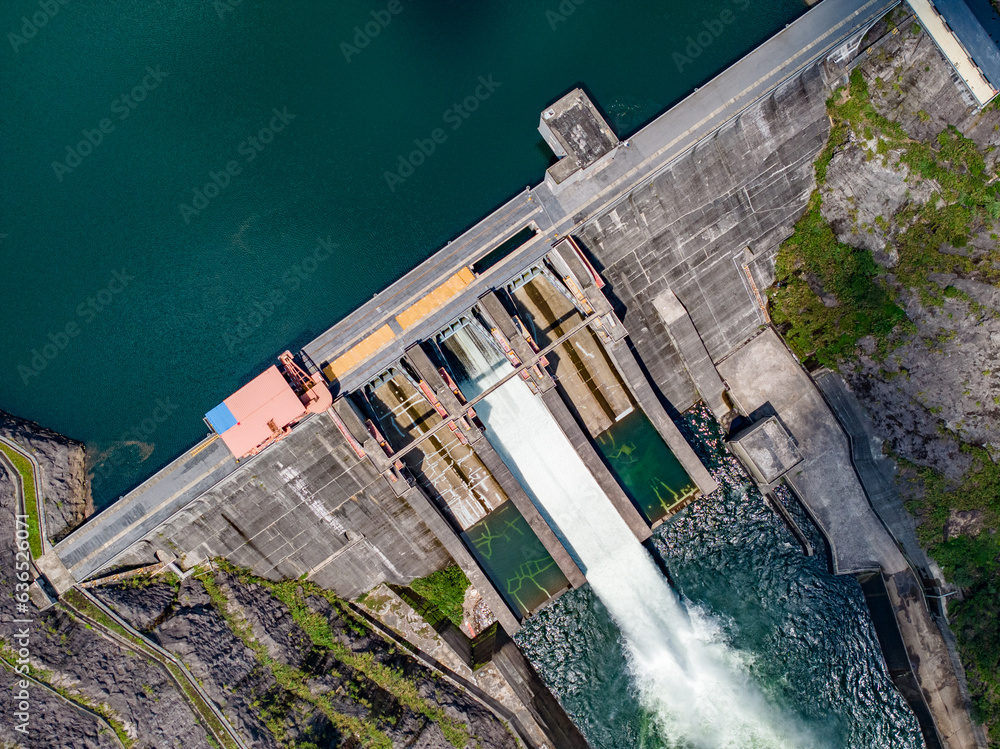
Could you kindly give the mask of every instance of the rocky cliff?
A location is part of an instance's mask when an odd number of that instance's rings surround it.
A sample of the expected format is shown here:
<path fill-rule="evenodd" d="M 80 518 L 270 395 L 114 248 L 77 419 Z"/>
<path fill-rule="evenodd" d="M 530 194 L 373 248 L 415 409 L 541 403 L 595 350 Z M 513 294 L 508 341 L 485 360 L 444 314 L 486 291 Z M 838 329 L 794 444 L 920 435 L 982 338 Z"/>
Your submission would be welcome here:
<path fill-rule="evenodd" d="M 85 462 L 84 445 L 36 424 L 0 411 L 0 435 L 15 442 L 32 454 L 38 464 L 43 467 L 41 471 L 41 487 L 44 500 L 47 533 L 52 541 L 59 541 L 94 511 Z"/>
<path fill-rule="evenodd" d="M 838 368 L 869 415 L 886 451 L 898 461 L 898 493 L 917 519 L 919 540 L 939 566 L 923 570 L 950 591 L 946 606 L 969 682 L 973 719 L 986 725 L 994 746 L 1000 746 L 1000 532 L 1000 362 L 1000 187 L 997 182 L 1000 140 L 1000 110 L 995 104 L 978 111 L 948 62 L 916 22 L 897 9 L 895 33 L 883 23 L 869 35 L 874 42 L 828 103 L 832 135 L 815 164 L 818 189 L 777 258 L 777 284 L 768 292 L 773 316 L 789 344 L 808 366 Z"/>

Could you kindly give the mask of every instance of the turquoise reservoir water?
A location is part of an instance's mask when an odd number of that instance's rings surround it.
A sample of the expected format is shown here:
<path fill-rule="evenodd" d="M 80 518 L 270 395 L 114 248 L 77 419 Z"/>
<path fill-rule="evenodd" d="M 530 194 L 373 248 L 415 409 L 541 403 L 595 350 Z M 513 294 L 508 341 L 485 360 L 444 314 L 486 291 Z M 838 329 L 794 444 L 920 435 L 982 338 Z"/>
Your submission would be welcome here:
<path fill-rule="evenodd" d="M 684 416 L 684 430 L 722 489 L 697 501 L 654 532 L 653 553 L 663 561 L 693 620 L 712 624 L 716 639 L 732 651 L 740 668 L 763 693 L 769 706 L 815 739 L 812 745 L 840 749 L 922 749 L 923 742 L 915 719 L 888 676 L 860 586 L 852 576 L 836 577 L 828 572 L 822 542 L 803 512 L 799 523 L 810 532 L 818 555 L 806 558 L 792 536 L 747 479 L 735 459 L 723 450 L 718 429 L 707 410 Z M 751 742 L 732 744 L 678 743 L 665 738 L 656 715 L 644 707 L 621 630 L 589 586 L 567 593 L 530 620 L 515 638 L 595 749 L 714 749 L 759 746 Z"/>
<path fill-rule="evenodd" d="M 98 465 L 97 504 L 106 504 L 206 434 L 201 416 L 286 349 L 302 345 L 528 184 L 539 182 L 550 159 L 536 130 L 540 110 L 574 86 L 584 85 L 620 134 L 627 134 L 804 12 L 803 0 L 632 0 L 461 2 L 457 0 L 402 0 L 383 28 L 389 1 L 167 0 L 137 3 L 71 0 L 48 17 L 35 0 L 9 0 L 0 6 L 0 161 L 3 171 L 0 229 L 0 407 L 85 441 Z M 439 126 L 448 137 L 424 163 L 391 190 L 384 174 Z M 453 107 L 475 92 L 482 75 L 493 92 L 470 113 Z"/>

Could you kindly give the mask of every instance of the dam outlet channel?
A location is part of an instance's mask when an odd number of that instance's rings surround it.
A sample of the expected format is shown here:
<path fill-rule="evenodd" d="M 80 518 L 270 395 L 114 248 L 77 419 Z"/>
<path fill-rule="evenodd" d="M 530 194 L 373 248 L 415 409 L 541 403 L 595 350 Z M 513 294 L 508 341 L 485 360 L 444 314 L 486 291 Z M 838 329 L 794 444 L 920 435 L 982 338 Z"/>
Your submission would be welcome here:
<path fill-rule="evenodd" d="M 798 723 L 766 700 L 751 679 L 738 653 L 729 648 L 709 615 L 686 610 L 647 551 L 633 535 L 543 403 L 519 378 L 512 378 L 488 394 L 477 406 L 489 439 L 568 548 L 618 627 L 625 649 L 631 686 L 651 720 L 652 746 L 672 747 L 802 749 L 821 746 Z M 475 397 L 487 391 L 511 372 L 511 366 L 483 329 L 471 322 L 443 340 L 442 349 L 463 391 Z"/>

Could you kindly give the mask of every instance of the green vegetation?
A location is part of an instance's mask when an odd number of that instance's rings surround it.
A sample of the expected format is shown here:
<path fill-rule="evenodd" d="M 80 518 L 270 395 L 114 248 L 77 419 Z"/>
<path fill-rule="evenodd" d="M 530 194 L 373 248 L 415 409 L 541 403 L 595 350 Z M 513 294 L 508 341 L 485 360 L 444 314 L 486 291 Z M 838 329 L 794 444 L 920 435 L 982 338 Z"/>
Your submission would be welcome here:
<path fill-rule="evenodd" d="M 918 531 L 931 556 L 939 563 L 950 581 L 962 589 L 962 600 L 949 599 L 950 623 L 956 635 L 973 696 L 974 718 L 990 727 L 992 735 L 1000 725 L 1000 468 L 982 448 L 962 446 L 974 459 L 974 466 L 960 484 L 950 487 L 944 477 L 928 468 L 908 466 L 921 500 L 911 502 L 909 508 L 922 519 Z M 982 524 L 976 535 L 959 535 L 946 538 L 945 527 L 954 510 L 980 512 Z M 990 747 L 1000 746 L 1000 740 L 993 735 Z"/>
<path fill-rule="evenodd" d="M 174 572 L 167 570 L 155 574 L 145 573 L 133 575 L 121 579 L 114 584 L 125 588 L 141 590 L 159 584 L 168 585 L 176 590 L 180 588 L 180 580 Z"/>
<path fill-rule="evenodd" d="M 874 150 L 865 144 L 867 159 L 880 158 L 897 167 L 905 166 L 913 177 L 936 181 L 941 190 L 922 206 L 910 205 L 893 218 L 902 233 L 893 241 L 900 260 L 893 272 L 898 283 L 892 287 L 869 251 L 856 249 L 840 243 L 819 212 L 823 201 L 817 189 L 804 216 L 797 223 L 795 232 L 782 246 L 777 261 L 777 288 L 770 293 L 774 321 L 783 327 L 790 346 L 803 359 L 814 357 L 819 364 L 831 365 L 853 356 L 858 339 L 872 335 L 883 353 L 893 344 L 895 334 L 911 329 L 897 296 L 902 289 L 915 288 L 925 302 L 940 303 L 945 296 L 929 278 L 930 273 L 954 273 L 988 282 L 1000 282 L 1000 251 L 968 256 L 939 252 L 943 244 L 964 248 L 973 232 L 1000 218 L 1000 185 L 993 184 L 977 145 L 952 127 L 941 133 L 933 145 L 910 139 L 900 125 L 879 114 L 870 102 L 868 87 L 859 69 L 852 72 L 849 87 L 838 89 L 827 105 L 833 123 L 830 140 L 814 166 L 819 187 L 824 186 L 831 157 L 853 134 L 862 136 L 866 144 L 877 142 Z"/>
<path fill-rule="evenodd" d="M 38 498 L 36 496 L 33 467 L 30 461 L 22 455 L 0 441 L 0 449 L 20 474 L 28 523 L 30 552 L 33 558 L 39 558 L 42 554 L 42 547 L 39 514 Z"/>
<path fill-rule="evenodd" d="M 367 628 L 342 601 L 330 592 L 308 582 L 296 580 L 273 582 L 256 576 L 223 560 L 216 560 L 217 566 L 234 575 L 243 583 L 260 585 L 287 606 L 293 618 L 317 648 L 326 650 L 361 677 L 357 683 L 352 682 L 347 689 L 359 703 L 367 704 L 362 694 L 366 682 L 370 681 L 390 693 L 404 706 L 438 724 L 448 741 L 458 749 L 466 746 L 470 736 L 464 724 L 449 718 L 439 706 L 430 703 L 421 697 L 415 685 L 400 671 L 379 662 L 372 652 L 355 652 L 336 636 L 325 616 L 310 609 L 306 601 L 313 596 L 324 598 L 340 613 L 350 628 L 361 634 L 367 634 Z M 363 720 L 339 714 L 324 696 L 313 694 L 308 686 L 309 674 L 276 662 L 254 638 L 247 623 L 239 621 L 229 611 L 227 599 L 210 574 L 200 577 L 213 601 L 235 634 L 254 651 L 261 663 L 272 672 L 280 685 L 295 696 L 318 707 L 339 730 L 359 736 L 364 746 L 391 748 L 391 741 L 369 720 Z M 268 726 L 280 741 L 283 733 L 278 715 L 271 715 Z"/>
<path fill-rule="evenodd" d="M 443 570 L 437 571 L 424 577 L 413 580 L 408 587 L 415 593 L 423 598 L 442 613 L 457 627 L 462 628 L 464 618 L 463 611 L 463 605 L 466 591 L 471 584 L 463 571 L 458 566 L 453 564 Z"/>
<path fill-rule="evenodd" d="M 818 186 L 822 189 L 833 154 L 852 138 L 868 159 L 880 159 L 888 166 L 908 169 L 908 180 L 933 180 L 939 187 L 924 205 L 907 205 L 888 221 L 875 219 L 879 230 L 896 229 L 889 242 L 898 255 L 892 284 L 869 252 L 841 244 L 820 214 L 822 198 L 817 189 L 791 237 L 782 245 L 777 261 L 778 287 L 770 293 L 773 317 L 798 357 L 833 367 L 855 357 L 858 339 L 870 335 L 877 343 L 877 354 L 887 355 L 902 334 L 915 331 L 897 300 L 905 290 L 915 291 L 924 305 L 942 304 L 946 298 L 964 300 L 971 315 L 983 312 L 967 295 L 952 286 L 943 290 L 929 278 L 934 273 L 952 273 L 987 283 L 1000 284 L 1000 247 L 964 251 L 971 237 L 990 228 L 1000 217 L 1000 186 L 987 171 L 984 153 L 952 126 L 930 143 L 910 139 L 899 124 L 879 114 L 870 101 L 868 86 L 859 68 L 854 70 L 848 87 L 839 89 L 827 103 L 832 123 L 831 138 L 814 165 Z M 996 733 L 1000 728 L 1000 490 L 1000 469 L 986 450 L 965 444 L 962 449 L 973 457 L 973 469 L 955 486 L 931 469 L 909 465 L 907 472 L 912 478 L 910 510 L 920 518 L 919 537 L 953 583 L 962 589 L 962 600 L 949 600 L 949 611 L 974 698 L 974 717 Z M 973 511 L 980 526 L 946 534 L 946 527 L 956 511 Z M 936 351 L 943 341 L 927 340 L 929 348 Z M 922 123 L 931 120 L 926 112 L 916 113 Z M 945 244 L 962 252 L 941 252 Z M 990 747 L 1000 747 L 994 734 Z"/>
<path fill-rule="evenodd" d="M 795 234 L 786 241 L 778 258 L 777 272 L 782 288 L 772 294 L 773 316 L 776 323 L 790 326 L 784 335 L 792 349 L 803 359 L 813 354 L 820 364 L 831 365 L 852 354 L 859 338 L 870 335 L 881 341 L 887 339 L 897 327 L 906 321 L 905 312 L 895 303 L 884 279 L 884 271 L 875 262 L 871 252 L 853 248 L 839 242 L 820 213 L 821 199 L 818 192 L 811 197 L 807 213 L 797 222 Z M 810 285 L 819 285 L 825 295 L 832 294 L 837 300 L 836 306 L 826 306 Z"/>

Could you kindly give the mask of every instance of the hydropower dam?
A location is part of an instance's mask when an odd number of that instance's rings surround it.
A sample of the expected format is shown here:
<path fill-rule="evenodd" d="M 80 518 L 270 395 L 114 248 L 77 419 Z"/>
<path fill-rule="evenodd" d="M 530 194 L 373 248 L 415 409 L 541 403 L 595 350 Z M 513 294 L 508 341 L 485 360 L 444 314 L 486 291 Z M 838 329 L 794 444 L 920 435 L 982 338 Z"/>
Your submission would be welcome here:
<path fill-rule="evenodd" d="M 206 414 L 210 436 L 45 552 L 37 566 L 57 592 L 124 570 L 169 562 L 186 569 L 221 556 L 264 577 L 309 579 L 351 600 L 383 583 L 401 586 L 453 563 L 459 564 L 507 635 L 566 591 L 589 582 L 621 628 L 645 697 L 672 737 L 727 743 L 750 736 L 762 746 L 811 746 L 810 739 L 776 720 L 729 661 L 730 655 L 689 617 L 642 545 L 657 526 L 718 486 L 671 417 L 702 401 L 733 436 L 733 448 L 764 493 L 788 484 L 830 543 L 834 571 L 862 576 L 907 619 L 920 615 L 919 581 L 872 509 L 854 468 L 846 435 L 814 385 L 771 329 L 762 295 L 773 279 L 775 254 L 813 190 L 812 162 L 829 132 L 824 100 L 848 71 L 866 32 L 897 3 L 892 0 L 823 0 L 786 29 L 634 135 L 621 142 L 583 91 L 571 90 L 541 114 L 539 129 L 558 159 L 538 186 L 526 189 L 359 309 Z M 897 626 L 890 607 L 882 646 L 895 657 L 893 677 L 917 715 L 927 746 L 962 746 L 963 718 L 953 709 L 958 685 L 929 630 Z M 587 746 L 503 636 L 493 655 L 525 706 L 535 729 L 555 746 Z M 936 687 L 920 668 L 944 672 Z"/>

